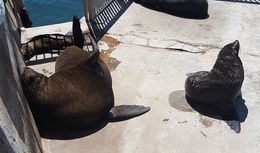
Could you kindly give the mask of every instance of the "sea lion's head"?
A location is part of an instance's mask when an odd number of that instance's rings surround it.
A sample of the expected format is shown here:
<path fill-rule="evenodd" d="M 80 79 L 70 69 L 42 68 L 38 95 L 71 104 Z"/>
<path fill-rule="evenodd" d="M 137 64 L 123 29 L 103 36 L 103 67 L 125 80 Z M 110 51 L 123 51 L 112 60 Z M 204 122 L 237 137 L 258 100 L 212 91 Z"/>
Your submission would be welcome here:
<path fill-rule="evenodd" d="M 42 84 L 44 84 L 44 80 L 45 80 L 48 78 L 42 74 L 39 73 L 28 67 L 26 67 L 23 72 L 20 76 L 21 83 L 24 91 L 25 95 L 28 96 L 34 93 L 35 92 L 37 92 Z"/>
<path fill-rule="evenodd" d="M 232 43 L 228 44 L 222 48 L 218 55 L 217 61 L 216 62 L 214 66 L 214 68 L 219 70 L 223 72 L 229 72 L 229 70 L 239 70 L 241 67 L 242 63 L 238 55 L 239 55 L 239 47 L 240 49 L 239 41 L 237 40 Z"/>
<path fill-rule="evenodd" d="M 239 47 L 240 49 L 239 41 L 237 40 L 232 43 L 228 44 L 222 48 L 218 55 L 218 57 L 212 70 L 211 70 L 212 72 L 219 71 L 216 73 L 220 73 L 225 74 L 229 77 L 233 78 L 234 77 L 238 78 L 243 81 L 244 75 L 243 65 L 241 60 L 239 56 Z"/>
<path fill-rule="evenodd" d="M 218 57 L 232 56 L 237 57 L 238 57 L 240 46 L 240 44 L 238 40 L 237 40 L 232 43 L 228 44 L 222 48 L 220 52 L 219 53 Z"/>

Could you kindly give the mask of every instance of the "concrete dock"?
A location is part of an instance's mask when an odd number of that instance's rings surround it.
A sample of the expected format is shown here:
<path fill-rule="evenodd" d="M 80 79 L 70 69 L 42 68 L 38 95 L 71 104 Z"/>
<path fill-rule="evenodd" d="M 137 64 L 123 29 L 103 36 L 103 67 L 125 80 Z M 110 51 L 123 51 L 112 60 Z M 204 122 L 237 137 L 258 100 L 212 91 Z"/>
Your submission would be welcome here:
<path fill-rule="evenodd" d="M 103 38 L 99 43 L 103 58 L 111 70 L 115 100 L 115 104 L 140 104 L 150 106 L 151 111 L 137 118 L 120 122 L 110 123 L 95 133 L 75 139 L 66 140 L 42 139 L 43 146 L 45 153 L 153 153 L 234 153 L 258 153 L 260 146 L 260 63 L 260 15 L 260 5 L 243 3 L 237 3 L 209 0 L 209 18 L 202 20 L 185 19 L 148 9 L 138 4 L 133 3 Z M 248 110 L 247 118 L 241 125 L 241 132 L 237 134 L 223 121 L 203 116 L 188 106 L 184 96 L 184 84 L 187 74 L 202 70 L 209 71 L 215 62 L 219 50 L 225 45 L 239 39 L 241 47 L 240 55 L 245 71 L 245 78 L 242 89 L 243 98 Z M 49 27 L 24 30 L 24 41 L 29 38 L 40 33 L 60 32 L 65 34 L 71 30 L 71 23 L 66 23 L 67 26 L 57 26 L 48 31 Z M 55 62 L 31 66 L 36 70 L 47 75 L 53 74 Z"/>

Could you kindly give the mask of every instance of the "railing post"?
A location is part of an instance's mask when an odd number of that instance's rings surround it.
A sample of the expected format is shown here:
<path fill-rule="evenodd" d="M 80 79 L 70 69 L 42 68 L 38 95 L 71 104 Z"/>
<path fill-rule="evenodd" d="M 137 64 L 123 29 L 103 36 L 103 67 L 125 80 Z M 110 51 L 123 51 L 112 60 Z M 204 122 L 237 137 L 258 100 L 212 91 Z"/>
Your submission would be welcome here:
<path fill-rule="evenodd" d="M 93 1 L 91 0 L 83 0 L 84 6 L 84 12 L 86 20 L 86 22 L 88 26 L 90 34 L 93 38 L 96 42 L 96 38 L 97 38 L 91 24 L 91 19 L 93 19 Z"/>

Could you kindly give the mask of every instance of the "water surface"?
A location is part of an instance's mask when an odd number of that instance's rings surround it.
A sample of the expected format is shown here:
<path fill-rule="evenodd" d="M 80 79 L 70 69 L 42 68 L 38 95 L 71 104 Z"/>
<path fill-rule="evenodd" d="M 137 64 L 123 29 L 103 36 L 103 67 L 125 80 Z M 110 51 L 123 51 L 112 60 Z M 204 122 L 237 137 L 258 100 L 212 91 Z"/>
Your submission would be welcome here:
<path fill-rule="evenodd" d="M 27 9 L 29 13 L 31 19 L 33 23 L 33 26 L 39 26 L 53 24 L 71 21 L 73 16 L 74 15 L 78 15 L 76 16 L 82 17 L 84 13 L 83 8 L 83 0 L 24 0 Z"/>

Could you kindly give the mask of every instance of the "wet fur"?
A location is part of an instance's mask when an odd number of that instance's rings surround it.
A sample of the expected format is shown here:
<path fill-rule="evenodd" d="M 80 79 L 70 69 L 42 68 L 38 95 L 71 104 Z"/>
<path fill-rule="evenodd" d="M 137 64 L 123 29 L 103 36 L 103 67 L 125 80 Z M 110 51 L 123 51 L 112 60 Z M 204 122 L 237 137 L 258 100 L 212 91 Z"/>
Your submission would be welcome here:
<path fill-rule="evenodd" d="M 211 71 L 207 72 L 208 71 L 197 72 L 189 76 L 186 80 L 185 84 L 185 88 L 186 96 L 190 99 L 198 104 L 201 104 L 205 106 L 210 107 L 217 111 L 217 112 L 225 114 L 226 113 L 233 109 L 235 99 L 239 96 L 241 96 L 241 88 L 244 78 L 244 71 L 242 63 L 238 55 L 239 46 L 239 42 L 237 40 L 236 42 L 229 44 L 222 48 L 214 65 Z"/>

